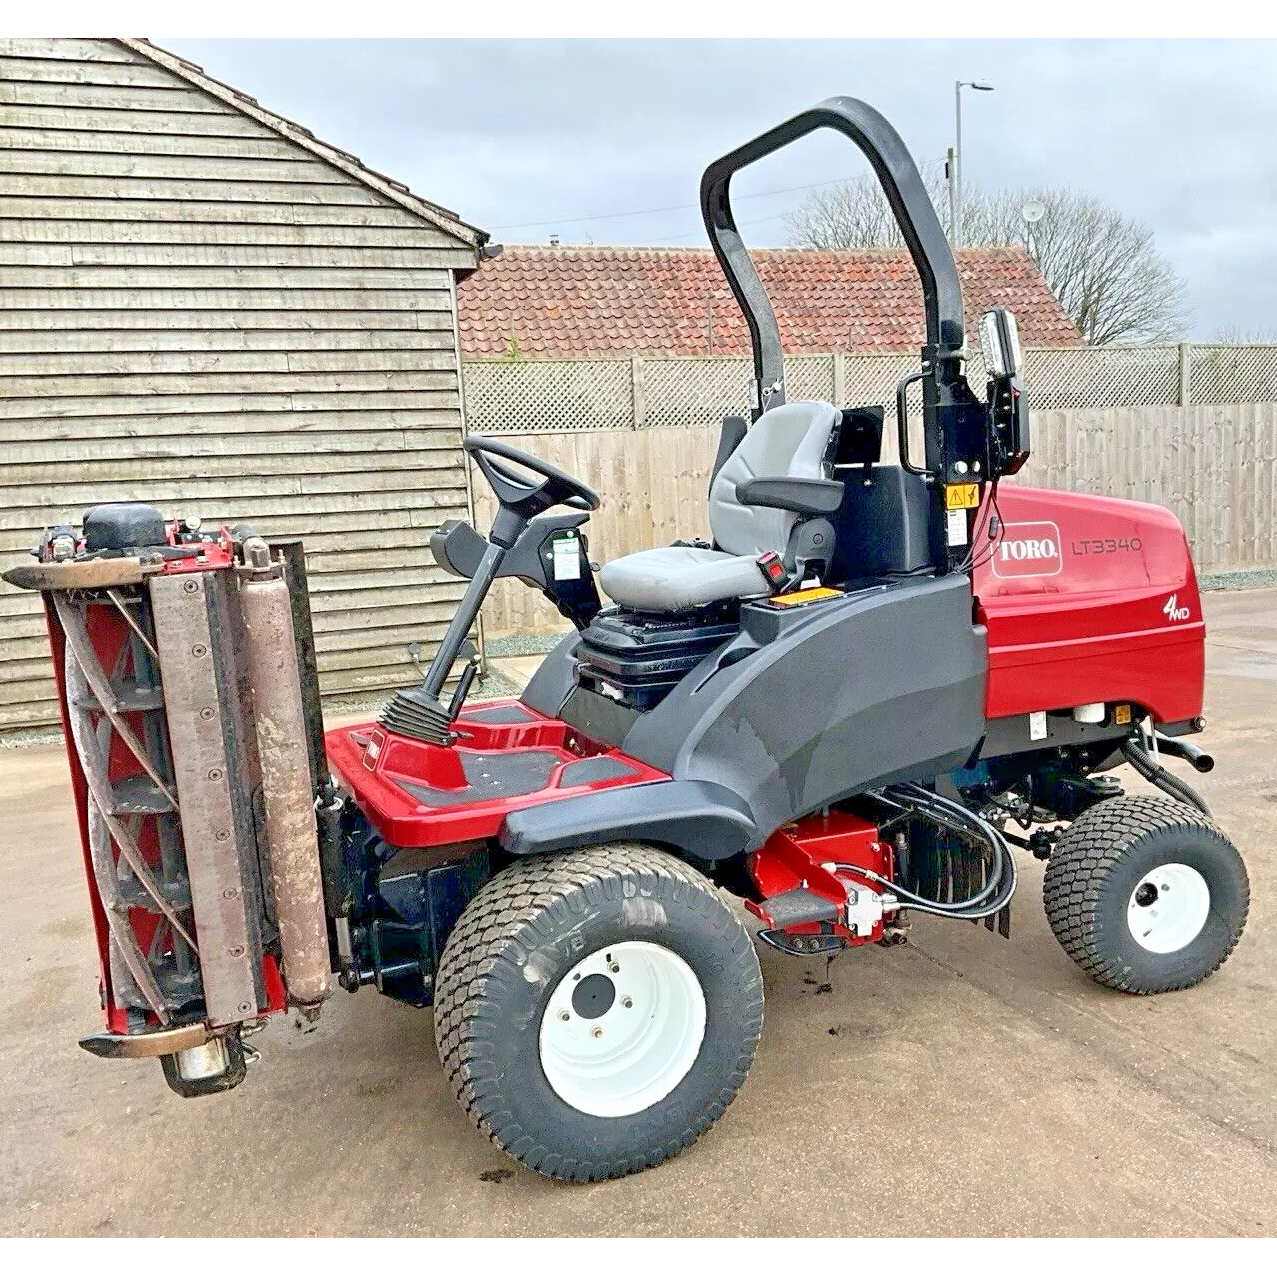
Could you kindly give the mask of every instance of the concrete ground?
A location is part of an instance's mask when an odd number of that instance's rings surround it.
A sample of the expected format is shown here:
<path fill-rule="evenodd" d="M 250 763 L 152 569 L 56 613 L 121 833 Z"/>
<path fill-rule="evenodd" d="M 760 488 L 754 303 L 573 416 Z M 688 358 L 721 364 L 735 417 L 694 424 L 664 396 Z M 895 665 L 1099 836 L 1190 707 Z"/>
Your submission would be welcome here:
<path fill-rule="evenodd" d="M 8 1234 L 990 1234 L 1270 1234 L 1277 1230 L 1277 935 L 1272 922 L 1277 863 L 1271 832 L 1277 812 L 1277 590 L 1211 595 L 1207 744 L 1220 765 L 1201 785 L 1250 864 L 1253 903 L 1246 937 L 1224 970 L 1198 989 L 1151 999 L 1128 998 L 1093 986 L 1054 943 L 1039 905 L 1041 865 L 1023 856 L 1020 903 L 1009 943 L 969 925 L 919 918 L 909 947 L 859 950 L 826 967 L 762 950 L 768 1002 L 765 1035 L 750 1079 L 722 1122 L 688 1153 L 644 1175 L 592 1187 L 561 1187 L 520 1169 L 471 1129 L 445 1088 L 434 1052 L 431 1018 L 368 992 L 336 995 L 319 1030 L 304 1038 L 278 1023 L 256 1039 L 265 1054 L 244 1086 L 222 1098 L 185 1102 L 166 1091 L 157 1064 L 97 1062 L 76 1047 L 77 1036 L 97 1028 L 96 958 L 60 748 L 0 752 L 0 838 L 7 905 L 0 940 L 0 1232 Z"/>

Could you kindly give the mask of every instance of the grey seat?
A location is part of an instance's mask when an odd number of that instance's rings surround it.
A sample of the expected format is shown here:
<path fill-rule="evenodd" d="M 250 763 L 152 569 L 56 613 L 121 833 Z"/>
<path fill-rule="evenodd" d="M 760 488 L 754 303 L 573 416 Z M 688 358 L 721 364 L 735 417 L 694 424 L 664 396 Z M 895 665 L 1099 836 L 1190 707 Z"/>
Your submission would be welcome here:
<path fill-rule="evenodd" d="M 757 560 L 769 550 L 784 556 L 791 532 L 800 516 L 788 510 L 742 504 L 736 494 L 737 485 L 756 478 L 827 479 L 825 459 L 830 439 L 841 414 L 831 403 L 818 402 L 790 402 L 763 413 L 721 468 L 710 488 L 709 523 L 718 549 L 672 546 L 634 553 L 604 564 L 600 574 L 600 586 L 617 603 L 636 610 L 662 613 L 683 610 L 715 602 L 769 594 L 771 587 Z"/>

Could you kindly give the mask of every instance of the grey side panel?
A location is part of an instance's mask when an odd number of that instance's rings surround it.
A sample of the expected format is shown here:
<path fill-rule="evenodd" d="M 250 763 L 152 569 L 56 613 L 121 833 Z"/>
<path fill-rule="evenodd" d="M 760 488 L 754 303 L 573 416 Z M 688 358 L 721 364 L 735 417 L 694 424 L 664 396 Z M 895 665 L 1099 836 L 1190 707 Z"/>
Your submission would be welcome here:
<path fill-rule="evenodd" d="M 500 833 L 501 846 L 515 855 L 529 855 L 566 850 L 624 838 L 673 846 L 701 860 L 714 861 L 736 855 L 750 843 L 755 833 L 750 813 L 736 795 L 710 782 L 662 781 L 620 788 L 545 803 L 508 814 Z"/>
<path fill-rule="evenodd" d="M 588 688 L 578 686 L 570 693 L 558 715 L 565 722 L 592 740 L 618 747 L 640 715 L 639 710 L 621 704 Z"/>
<path fill-rule="evenodd" d="M 871 483 L 865 484 L 861 469 L 841 471 L 846 480 L 841 508 L 834 521 L 836 535 L 832 579 L 841 581 L 919 570 L 930 563 L 928 489 L 922 477 L 907 473 L 899 466 L 877 464 L 870 471 Z"/>
<path fill-rule="evenodd" d="M 558 717 L 564 702 L 575 685 L 576 651 L 581 642 L 579 633 L 573 632 L 565 635 L 546 657 L 527 685 L 520 699 L 524 704 L 547 716 Z"/>
<path fill-rule="evenodd" d="M 875 589 L 785 615 L 745 606 L 742 634 L 691 672 L 661 704 L 638 720 L 623 740 L 623 751 L 682 780 L 714 783 L 741 797 L 756 827 L 753 848 L 783 823 L 839 799 L 894 780 L 931 777 L 967 762 L 983 736 L 987 651 L 986 632 L 972 624 L 972 598 L 968 578 L 955 575 Z M 772 641 L 760 644 L 764 623 L 779 629 Z"/>

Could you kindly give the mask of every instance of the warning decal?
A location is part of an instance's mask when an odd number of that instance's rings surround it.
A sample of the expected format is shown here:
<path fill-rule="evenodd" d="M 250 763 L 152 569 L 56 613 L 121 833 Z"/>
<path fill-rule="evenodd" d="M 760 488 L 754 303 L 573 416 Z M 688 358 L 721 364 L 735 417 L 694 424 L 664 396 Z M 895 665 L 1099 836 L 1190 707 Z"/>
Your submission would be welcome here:
<path fill-rule="evenodd" d="M 979 504 L 979 483 L 958 483 L 946 485 L 945 492 L 946 509 L 951 510 L 976 508 Z"/>

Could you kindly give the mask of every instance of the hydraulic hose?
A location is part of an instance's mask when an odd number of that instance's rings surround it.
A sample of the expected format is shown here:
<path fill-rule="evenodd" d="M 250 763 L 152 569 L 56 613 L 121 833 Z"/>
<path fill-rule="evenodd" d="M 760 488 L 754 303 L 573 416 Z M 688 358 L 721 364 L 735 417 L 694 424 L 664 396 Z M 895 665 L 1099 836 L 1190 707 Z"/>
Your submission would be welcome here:
<path fill-rule="evenodd" d="M 1194 807 L 1209 818 L 1213 816 L 1207 802 L 1188 784 L 1163 767 L 1133 739 L 1129 739 L 1121 747 L 1121 753 L 1136 771 L 1145 779 L 1171 797 Z"/>
<path fill-rule="evenodd" d="M 1014 858 L 1001 832 L 980 816 L 959 803 L 915 785 L 909 784 L 893 787 L 893 803 L 905 799 L 909 806 L 941 824 L 956 824 L 977 836 L 989 846 L 993 854 L 993 861 L 985 886 L 971 898 L 955 902 L 942 902 L 929 899 L 859 866 L 838 864 L 837 868 L 866 878 L 884 887 L 899 899 L 902 907 L 949 918 L 977 920 L 1000 912 L 1012 898 L 1017 884 L 1017 874 Z"/>

